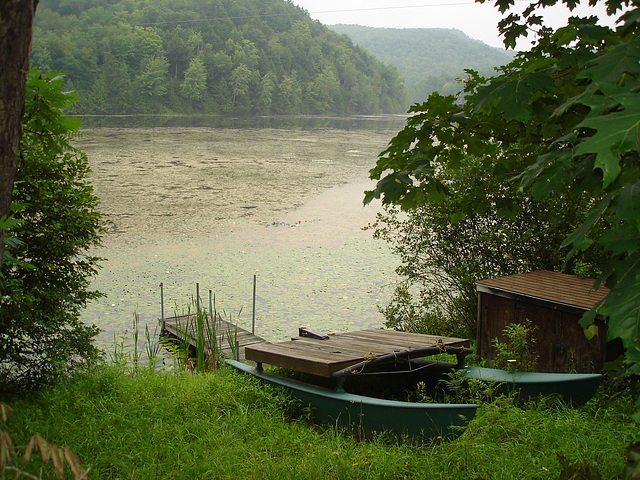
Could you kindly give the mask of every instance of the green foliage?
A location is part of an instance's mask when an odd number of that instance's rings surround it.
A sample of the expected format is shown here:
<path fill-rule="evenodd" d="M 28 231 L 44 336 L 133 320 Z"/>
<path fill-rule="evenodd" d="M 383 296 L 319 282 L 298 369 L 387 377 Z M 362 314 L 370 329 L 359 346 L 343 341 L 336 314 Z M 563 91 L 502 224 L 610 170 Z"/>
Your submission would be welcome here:
<path fill-rule="evenodd" d="M 460 312 L 446 312 L 445 308 L 454 308 L 461 303 L 456 301 L 458 297 L 450 297 L 451 305 L 445 305 L 439 293 L 434 293 L 439 302 L 430 301 L 430 293 L 427 293 L 426 288 L 433 286 L 432 282 L 421 285 L 423 289 L 413 293 L 409 283 L 419 283 L 415 276 L 397 286 L 389 304 L 379 310 L 385 315 L 385 326 L 396 330 L 417 333 L 448 336 L 446 335 L 464 337 L 474 330 L 472 322 L 466 323 L 457 321 Z M 407 272 L 406 264 L 396 270 L 401 274 Z"/>
<path fill-rule="evenodd" d="M 425 104 L 415 106 L 405 128 L 382 154 L 370 176 L 379 181 L 375 190 L 367 193 L 366 200 L 383 196 L 383 203 L 395 203 L 408 210 L 427 201 L 438 202 L 448 190 L 440 165 L 453 166 L 468 154 L 476 158 L 496 158 L 494 174 L 506 180 L 518 178 L 520 187 L 539 200 L 562 194 L 572 198 L 588 198 L 585 220 L 571 226 L 573 230 L 559 248 L 570 247 L 568 262 L 597 246 L 610 256 L 597 285 L 604 284 L 612 291 L 603 303 L 584 317 L 582 323 L 587 328 L 596 312 L 609 318 L 608 339 L 620 337 L 626 349 L 626 360 L 634 365 L 628 371 L 634 373 L 640 372 L 640 240 L 640 164 L 637 96 L 640 91 L 640 42 L 638 38 L 638 8 L 625 2 L 606 2 L 610 13 L 619 13 L 622 5 L 630 6 L 616 29 L 596 25 L 597 17 L 572 17 L 566 26 L 555 30 L 543 27 L 536 10 L 551 3 L 542 1 L 530 5 L 522 15 L 510 14 L 500 25 L 507 45 L 514 45 L 515 39 L 531 29 L 537 29 L 537 42 L 530 51 L 521 53 L 494 78 L 488 80 L 471 71 L 460 104 L 433 94 Z M 502 201 L 503 197 L 479 203 L 473 210 L 477 211 Z M 498 5 L 503 11 L 510 10 L 511 2 L 499 0 Z M 507 207 L 502 214 L 518 211 Z"/>
<path fill-rule="evenodd" d="M 152 97 L 155 96 L 164 96 L 167 92 L 167 88 L 165 82 L 167 75 L 169 63 L 164 57 L 152 57 L 154 56 L 145 58 L 142 62 L 141 73 L 136 79 L 137 86 L 144 94 Z"/>
<path fill-rule="evenodd" d="M 89 289 L 89 278 L 97 271 L 99 259 L 85 252 L 99 244 L 104 223 L 102 215 L 96 211 L 98 202 L 87 179 L 89 171 L 86 156 L 72 147 L 71 142 L 79 127 L 77 119 L 65 116 L 62 110 L 74 101 L 74 96 L 62 91 L 63 78 L 53 74 L 42 76 L 33 71 L 28 79 L 23 134 L 16 178 L 14 201 L 23 206 L 15 212 L 12 239 L 7 245 L 9 254 L 16 260 L 2 265 L 4 279 L 0 296 L 0 389 L 14 392 L 48 384 L 93 359 L 97 352 L 91 342 L 98 328 L 83 324 L 78 316 L 88 300 L 98 297 L 98 293 Z"/>
<path fill-rule="evenodd" d="M 132 374 L 137 374 L 144 370 L 159 371 L 171 371 L 175 367 L 174 362 L 167 362 L 166 349 L 162 348 L 166 344 L 158 336 L 157 327 L 152 334 L 148 325 L 145 325 L 144 334 L 144 338 L 140 340 L 140 333 L 139 316 L 136 312 L 133 318 L 131 330 L 125 330 L 124 332 L 114 333 L 114 342 L 112 351 L 107 353 L 109 362 L 119 368 L 123 373 Z M 144 343 L 144 348 L 140 348 L 140 343 Z"/>
<path fill-rule="evenodd" d="M 531 322 L 527 319 L 521 324 L 508 324 L 503 331 L 505 338 L 505 342 L 499 342 L 497 338 L 491 342 L 496 351 L 496 367 L 505 369 L 510 371 L 531 372 L 536 371 L 538 356 L 533 349 L 536 342 L 535 333 L 538 326 L 532 326 Z"/>
<path fill-rule="evenodd" d="M 309 17 L 307 13 L 292 3 L 281 0 L 252 1 L 238 0 L 233 2 L 193 0 L 178 2 L 171 0 L 114 0 L 96 0 L 85 8 L 69 8 L 68 1 L 40 0 L 33 43 L 32 63 L 37 69 L 64 71 L 67 75 L 67 86 L 73 85 L 82 100 L 71 109 L 75 113 L 101 114 L 187 112 L 262 114 L 289 113 L 369 114 L 402 112 L 406 107 L 404 88 L 395 68 L 384 65 L 366 52 Z"/>
<path fill-rule="evenodd" d="M 7 268 L 21 267 L 27 269 L 34 268 L 31 264 L 19 260 L 11 256 L 10 252 L 15 249 L 24 244 L 20 239 L 13 236 L 12 231 L 16 229 L 24 221 L 15 217 L 15 213 L 25 208 L 26 205 L 15 202 L 11 203 L 11 212 L 10 214 L 0 218 L 0 229 L 5 230 L 5 236 L 4 241 L 5 247 L 4 254 L 4 258 L 0 259 L 0 265 L 4 265 Z M 4 274 L 0 268 L 0 279 L 4 279 Z"/>
<path fill-rule="evenodd" d="M 607 405 L 605 397 L 578 409 L 559 405 L 553 408 L 540 402 L 519 407 L 511 401 L 501 399 L 482 405 L 463 435 L 456 442 L 427 445 L 410 442 L 361 441 L 334 428 L 316 426 L 291 417 L 299 412 L 289 399 L 254 379 L 224 368 L 214 374 L 160 373 L 145 370 L 135 375 L 125 374 L 115 366 L 102 366 L 31 398 L 10 402 L 15 414 L 6 427 L 16 446 L 27 445 L 32 432 L 38 432 L 49 441 L 67 445 L 82 461 L 92 479 L 134 478 L 139 479 L 173 478 L 260 479 L 392 479 L 396 478 L 523 479 L 558 478 L 563 467 L 556 454 L 564 455 L 570 464 L 577 462 L 596 465 L 603 478 L 614 479 L 622 472 L 624 448 L 637 436 L 637 427 L 630 421 L 628 399 L 619 399 Z M 38 467 L 39 458 L 34 457 L 30 466 Z"/>
<path fill-rule="evenodd" d="M 446 400 L 452 403 L 475 403 L 480 404 L 489 403 L 495 400 L 498 395 L 496 391 L 496 384 L 464 376 L 457 371 L 450 373 L 450 378 L 445 381 L 447 395 Z"/>
<path fill-rule="evenodd" d="M 163 339 L 163 346 L 170 351 L 181 367 L 185 369 L 202 373 L 216 370 L 221 366 L 224 355 L 223 350 L 227 348 L 235 359 L 237 346 L 236 344 L 238 332 L 236 319 L 236 327 L 231 327 L 234 323 L 231 317 L 226 322 L 215 306 L 215 300 L 210 300 L 210 312 L 200 305 L 200 301 L 193 300 L 185 312 L 179 315 L 177 313 L 171 321 L 175 326 L 178 338 L 168 336 Z M 194 341 L 195 345 L 190 342 Z"/>
<path fill-rule="evenodd" d="M 205 69 L 203 61 L 201 57 L 194 57 L 190 63 L 188 68 L 185 73 L 184 80 L 181 86 L 181 92 L 184 97 L 190 100 L 201 100 L 206 89 L 206 83 L 207 73 Z"/>
<path fill-rule="evenodd" d="M 517 184 L 505 180 L 499 171 L 499 163 L 491 157 L 463 157 L 457 162 L 443 163 L 440 158 L 433 164 L 448 195 L 438 195 L 437 200 L 427 200 L 424 204 L 401 214 L 397 208 L 388 207 L 374 225 L 374 235 L 389 242 L 402 263 L 396 271 L 404 280 L 396 290 L 389 306 L 383 310 L 389 327 L 421 333 L 475 337 L 477 318 L 477 297 L 476 284 L 479 280 L 534 270 L 544 270 L 573 272 L 579 262 L 601 268 L 606 258 L 599 249 L 594 248 L 564 264 L 568 248 L 561 249 L 560 245 L 575 225 L 584 220 L 584 212 L 591 202 L 588 197 L 573 198 L 566 195 L 554 195 L 540 201 L 517 190 Z M 393 140 L 411 143 L 420 135 L 412 132 L 402 139 L 406 129 Z"/>

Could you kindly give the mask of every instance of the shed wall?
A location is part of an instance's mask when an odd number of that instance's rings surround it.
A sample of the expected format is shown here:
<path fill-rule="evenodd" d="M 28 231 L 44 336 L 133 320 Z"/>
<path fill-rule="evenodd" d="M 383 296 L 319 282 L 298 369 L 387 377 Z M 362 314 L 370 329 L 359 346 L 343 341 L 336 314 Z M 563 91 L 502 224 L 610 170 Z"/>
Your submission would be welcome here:
<path fill-rule="evenodd" d="M 528 319 L 537 327 L 535 349 L 539 356 L 537 370 L 547 372 L 574 372 L 585 373 L 602 371 L 606 356 L 606 331 L 603 322 L 599 320 L 599 334 L 590 340 L 587 339 L 579 322 L 584 310 L 556 304 L 537 299 L 501 292 L 479 292 L 478 350 L 481 357 L 490 360 L 496 360 L 496 352 L 491 343 L 496 338 L 501 342 L 505 341 L 503 330 L 510 323 L 521 323 Z"/>

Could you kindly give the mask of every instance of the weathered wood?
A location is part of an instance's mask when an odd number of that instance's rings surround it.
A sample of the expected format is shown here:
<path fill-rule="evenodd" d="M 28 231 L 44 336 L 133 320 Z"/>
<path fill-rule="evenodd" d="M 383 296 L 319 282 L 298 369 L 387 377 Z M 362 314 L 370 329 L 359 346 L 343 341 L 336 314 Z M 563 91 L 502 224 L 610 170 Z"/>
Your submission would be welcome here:
<path fill-rule="evenodd" d="M 342 335 L 347 337 L 361 339 L 369 339 L 378 342 L 382 341 L 389 342 L 387 341 L 400 342 L 403 346 L 412 345 L 420 347 L 427 345 L 436 344 L 442 342 L 452 346 L 469 346 L 469 340 L 457 338 L 405 332 L 392 330 L 369 329 L 361 331 L 347 333 Z"/>
<path fill-rule="evenodd" d="M 380 364 L 385 364 L 397 362 L 399 360 L 409 358 L 418 358 L 428 356 L 437 355 L 443 353 L 454 355 L 458 357 L 457 367 L 460 368 L 464 367 L 464 358 L 473 353 L 472 349 L 463 347 L 441 346 L 427 346 L 429 347 L 418 348 L 411 350 L 407 350 L 385 354 L 377 357 L 371 360 L 366 360 L 333 373 L 333 377 L 342 381 L 347 377 L 353 374 L 357 374 L 366 368 Z"/>
<path fill-rule="evenodd" d="M 369 358 L 433 346 L 453 346 L 467 347 L 470 340 L 464 339 L 373 329 L 330 336 L 325 340 L 303 337 L 294 337 L 291 341 L 274 344 L 266 343 L 248 346 L 245 350 L 246 359 L 323 377 L 330 378 L 333 373 Z"/>
<path fill-rule="evenodd" d="M 497 359 L 493 341 L 506 342 L 504 330 L 508 324 L 521 324 L 528 319 L 536 329 L 534 333 L 536 341 L 534 349 L 538 356 L 537 369 L 541 372 L 577 372 L 582 373 L 599 372 L 606 361 L 614 359 L 620 351 L 616 344 L 606 341 L 606 325 L 602 317 L 596 316 L 598 335 L 588 341 L 579 322 L 584 312 L 593 307 L 608 294 L 608 290 L 603 286 L 594 291 L 594 281 L 560 273 L 545 271 L 536 271 L 485 280 L 478 282 L 478 354 L 488 360 Z"/>
<path fill-rule="evenodd" d="M 259 344 L 261 345 L 252 346 L 245 348 L 245 355 L 247 359 L 260 363 L 264 363 L 323 377 L 330 378 L 332 373 L 350 364 L 351 359 L 347 358 L 340 361 L 336 358 L 322 358 L 316 355 L 303 357 L 304 352 L 296 349 L 291 349 L 279 344 Z M 270 345 L 268 349 L 262 348 L 266 345 Z"/>
<path fill-rule="evenodd" d="M 239 348 L 239 358 L 244 359 L 245 346 L 253 346 L 265 342 L 265 340 L 238 326 L 219 318 L 212 327 L 215 332 L 215 341 L 222 355 L 229 358 L 233 357 L 233 351 L 237 341 Z M 164 329 L 161 335 L 169 335 L 189 343 L 192 347 L 197 348 L 198 344 L 198 330 L 195 315 L 183 315 L 164 319 Z M 204 333 L 205 342 L 205 352 L 211 352 L 213 348 L 206 332 Z M 162 318 L 158 321 L 162 326 Z"/>
<path fill-rule="evenodd" d="M 382 354 L 414 349 L 425 346 L 436 346 L 437 342 L 426 339 L 424 343 L 412 342 L 407 342 L 404 344 L 400 342 L 392 342 L 382 338 L 378 341 L 367 339 L 361 339 L 338 336 L 332 336 L 330 343 L 325 345 L 321 342 L 308 339 L 295 339 L 293 341 L 302 345 L 309 345 L 309 348 L 345 352 L 350 355 L 354 352 L 360 354 L 364 353 L 369 354 L 383 355 Z"/>
<path fill-rule="evenodd" d="M 378 349 L 383 349 L 391 351 L 396 350 L 402 350 L 413 347 L 422 347 L 426 345 L 435 345 L 442 341 L 446 341 L 448 345 L 457 346 L 469 346 L 469 340 L 446 337 L 394 331 L 390 330 L 371 329 L 367 330 L 350 332 L 330 336 L 331 343 L 338 345 L 352 345 L 356 348 L 360 348 L 365 349 L 369 346 Z M 291 340 L 298 341 L 307 341 L 314 342 L 314 340 L 306 337 L 295 337 Z"/>
<path fill-rule="evenodd" d="M 504 293 L 508 292 L 549 302 L 558 305 L 565 305 L 571 307 L 576 307 L 583 310 L 588 310 L 594 307 L 597 303 L 605 298 L 610 291 L 602 285 L 598 290 L 594 290 L 595 280 L 581 278 L 571 275 L 548 271 L 535 271 L 479 281 L 477 287 L 479 292 L 491 293 L 494 289 Z"/>
<path fill-rule="evenodd" d="M 300 327 L 299 330 L 299 336 L 301 337 L 305 337 L 314 338 L 322 340 L 326 340 L 330 337 L 328 335 L 322 334 L 311 330 L 305 327 Z"/>

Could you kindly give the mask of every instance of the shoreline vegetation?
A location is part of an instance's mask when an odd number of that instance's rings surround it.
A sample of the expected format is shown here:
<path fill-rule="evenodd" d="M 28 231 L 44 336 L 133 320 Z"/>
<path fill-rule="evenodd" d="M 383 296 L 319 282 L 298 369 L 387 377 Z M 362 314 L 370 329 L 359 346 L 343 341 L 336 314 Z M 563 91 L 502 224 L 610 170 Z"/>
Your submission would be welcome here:
<path fill-rule="evenodd" d="M 35 20 L 31 64 L 40 71 L 65 71 L 67 88 L 78 91 L 81 101 L 73 107 L 73 113 L 180 113 L 207 112 L 241 114 L 361 114 L 398 113 L 407 110 L 406 90 L 396 68 L 384 64 L 346 37 L 311 19 L 307 12 L 290 2 L 271 0 L 259 3 L 243 0 L 233 2 L 199 1 L 173 2 L 158 0 L 152 3 L 97 0 L 86 6 L 55 0 L 42 1 Z"/>
<path fill-rule="evenodd" d="M 597 395 L 583 407 L 572 408 L 551 397 L 520 405 L 513 398 L 499 397 L 480 406 L 476 416 L 459 439 L 450 443 L 426 444 L 382 434 L 366 441 L 342 429 L 310 423 L 308 410 L 288 399 L 284 393 L 234 371 L 222 363 L 214 370 L 182 368 L 186 364 L 177 360 L 176 350 L 159 350 L 153 336 L 146 333 L 142 348 L 131 343 L 138 338 L 135 320 L 131 331 L 115 338 L 111 355 L 55 387 L 20 398 L 1 398 L 13 411 L 2 428 L 12 438 L 16 453 L 14 465 L 43 478 L 55 478 L 54 464 L 43 465 L 40 453 L 33 453 L 28 464 L 19 463 L 32 436 L 36 433 L 52 444 L 67 446 L 89 471 L 86 478 L 100 479 L 209 478 L 284 478 L 379 479 L 402 478 L 517 479 L 620 478 L 625 462 L 625 449 L 637 436 L 637 426 L 632 422 L 633 400 L 631 395 L 610 396 L 607 385 L 602 385 Z M 149 362 L 140 361 L 140 350 L 152 356 Z M 64 478 L 74 478 L 68 466 Z"/>

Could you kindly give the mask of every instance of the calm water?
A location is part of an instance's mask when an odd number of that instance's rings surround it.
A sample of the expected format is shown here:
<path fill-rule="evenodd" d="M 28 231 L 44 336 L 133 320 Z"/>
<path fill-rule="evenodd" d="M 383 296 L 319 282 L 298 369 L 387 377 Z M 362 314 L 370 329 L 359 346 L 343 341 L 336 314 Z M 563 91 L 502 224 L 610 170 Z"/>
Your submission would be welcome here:
<path fill-rule="evenodd" d="M 292 119 L 139 118 L 125 117 L 117 119 L 89 118 L 84 123 L 89 134 L 77 143 L 89 156 L 95 190 L 112 224 L 98 255 L 107 258 L 93 285 L 107 296 L 89 305 L 83 319 L 104 329 L 99 343 L 111 343 L 114 333 L 128 329 L 136 311 L 143 322 L 155 327 L 160 311 L 160 282 L 165 284 L 165 309 L 168 315 L 185 310 L 198 282 L 204 298 L 210 289 L 215 295 L 217 307 L 246 327 L 251 325 L 253 274 L 257 275 L 256 333 L 270 340 L 285 340 L 304 325 L 323 332 L 345 331 L 382 326 L 383 318 L 377 307 L 386 303 L 394 287 L 396 261 L 384 243 L 373 240 L 362 228 L 374 219 L 379 206 L 362 207 L 363 191 L 371 186 L 366 174 L 390 139 L 404 123 L 399 117 L 361 117 L 354 119 L 303 118 Z"/>

